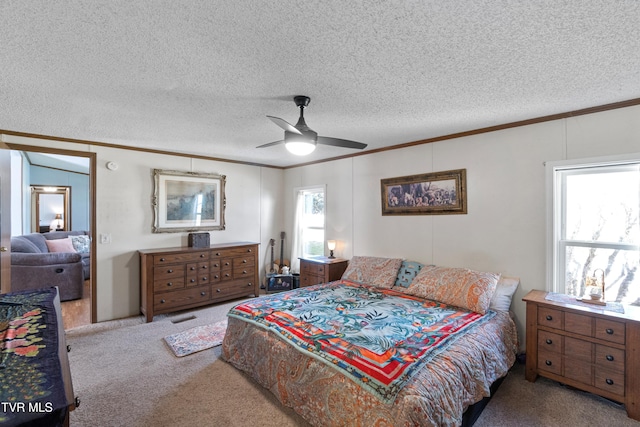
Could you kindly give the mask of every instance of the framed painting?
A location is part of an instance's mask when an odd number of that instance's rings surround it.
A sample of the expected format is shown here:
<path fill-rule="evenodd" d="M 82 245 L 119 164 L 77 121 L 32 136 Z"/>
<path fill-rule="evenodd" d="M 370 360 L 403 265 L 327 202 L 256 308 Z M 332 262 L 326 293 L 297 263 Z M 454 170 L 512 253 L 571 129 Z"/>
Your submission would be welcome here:
<path fill-rule="evenodd" d="M 459 169 L 440 172 L 429 173 L 393 178 L 381 179 L 381 191 L 382 215 L 426 215 L 449 214 L 467 214 L 466 169 Z"/>
<path fill-rule="evenodd" d="M 225 191 L 226 175 L 154 169 L 154 194 L 153 198 L 154 218 L 153 233 L 219 230 L 225 230 L 225 218 L 224 214 L 226 205 Z"/>

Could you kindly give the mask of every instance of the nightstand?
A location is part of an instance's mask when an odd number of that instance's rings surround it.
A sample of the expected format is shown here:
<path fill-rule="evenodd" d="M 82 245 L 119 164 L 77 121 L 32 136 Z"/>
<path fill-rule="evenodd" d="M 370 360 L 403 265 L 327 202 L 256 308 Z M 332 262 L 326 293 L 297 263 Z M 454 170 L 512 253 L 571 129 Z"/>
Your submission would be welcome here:
<path fill-rule="evenodd" d="M 318 257 L 310 257 L 308 258 L 300 258 L 300 287 L 305 287 L 317 284 L 339 280 L 346 269 L 348 264 L 348 260 L 338 258 Z"/>
<path fill-rule="evenodd" d="M 552 300 L 547 299 L 547 292 L 532 290 L 523 299 L 526 303 L 526 380 L 533 382 L 539 375 L 582 390 L 587 391 L 624 404 L 629 417 L 640 421 L 640 308 L 625 304 L 623 313 L 603 309 L 599 306 L 589 306 L 583 303 L 579 304 L 559 294 L 561 298 Z"/>

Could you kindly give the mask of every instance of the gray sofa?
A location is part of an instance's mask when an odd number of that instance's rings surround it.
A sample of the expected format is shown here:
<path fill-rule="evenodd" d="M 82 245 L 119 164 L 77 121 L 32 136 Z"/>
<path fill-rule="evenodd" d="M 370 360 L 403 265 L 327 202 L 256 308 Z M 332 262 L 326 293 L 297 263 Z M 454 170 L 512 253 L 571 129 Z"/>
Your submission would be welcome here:
<path fill-rule="evenodd" d="M 71 235 L 89 235 L 83 231 L 57 231 L 46 233 L 33 233 L 21 236 L 11 237 L 11 291 L 28 290 L 55 286 L 59 288 L 61 301 L 77 299 L 82 297 L 84 280 L 88 279 L 90 275 L 90 254 L 74 252 L 49 252 L 46 240 L 64 239 Z"/>

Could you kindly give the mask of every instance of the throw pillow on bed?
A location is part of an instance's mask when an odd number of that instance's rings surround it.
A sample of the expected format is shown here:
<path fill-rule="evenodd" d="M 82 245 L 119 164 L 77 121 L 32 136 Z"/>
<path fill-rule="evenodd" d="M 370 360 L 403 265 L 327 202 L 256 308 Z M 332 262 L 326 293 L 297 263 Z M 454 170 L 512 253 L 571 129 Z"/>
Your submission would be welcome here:
<path fill-rule="evenodd" d="M 402 260 L 399 258 L 388 258 L 365 256 L 354 256 L 349 262 L 348 266 L 341 278 L 353 281 L 383 288 L 390 288 L 394 285 Z"/>
<path fill-rule="evenodd" d="M 495 291 L 500 275 L 492 273 L 475 271 L 463 268 L 453 268 L 433 266 L 426 266 L 418 274 L 405 292 L 406 293 L 433 300 L 483 314 L 489 309 L 491 299 Z"/>
<path fill-rule="evenodd" d="M 422 268 L 424 265 L 418 262 L 412 261 L 402 261 L 401 266 L 397 274 L 396 281 L 395 279 L 394 287 L 408 288 L 413 280 Z"/>
<path fill-rule="evenodd" d="M 509 311 L 513 296 L 517 289 L 520 281 L 519 278 L 501 276 L 497 284 L 496 289 L 490 303 L 490 309 L 496 311 Z"/>
<path fill-rule="evenodd" d="M 67 238 L 62 238 L 64 239 L 45 240 L 49 252 L 68 252 L 72 253 L 76 252 L 72 244 L 71 240 Z"/>

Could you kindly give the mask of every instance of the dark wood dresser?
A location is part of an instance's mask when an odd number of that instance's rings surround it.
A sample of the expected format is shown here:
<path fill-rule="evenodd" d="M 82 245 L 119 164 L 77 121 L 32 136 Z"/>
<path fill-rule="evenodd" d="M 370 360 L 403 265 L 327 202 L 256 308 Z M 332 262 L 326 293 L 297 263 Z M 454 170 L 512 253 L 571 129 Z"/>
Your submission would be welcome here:
<path fill-rule="evenodd" d="M 538 375 L 584 390 L 624 404 L 629 417 L 640 421 L 640 307 L 624 305 L 624 313 L 606 310 L 596 305 L 591 307 L 586 304 L 575 304 L 546 300 L 547 292 L 536 290 L 532 290 L 523 299 L 526 303 L 526 380 L 534 382 Z"/>
<path fill-rule="evenodd" d="M 242 297 L 259 295 L 258 268 L 258 244 L 249 242 L 235 242 L 224 244 L 218 244 L 205 248 L 182 247 L 144 250 L 139 250 L 141 266 L 141 311 L 149 322 L 153 320 L 154 315 L 207 305 Z"/>
<path fill-rule="evenodd" d="M 348 264 L 348 260 L 344 259 L 323 257 L 311 257 L 309 258 L 300 258 L 300 287 L 304 287 L 327 282 L 338 280 L 341 278 Z"/>

